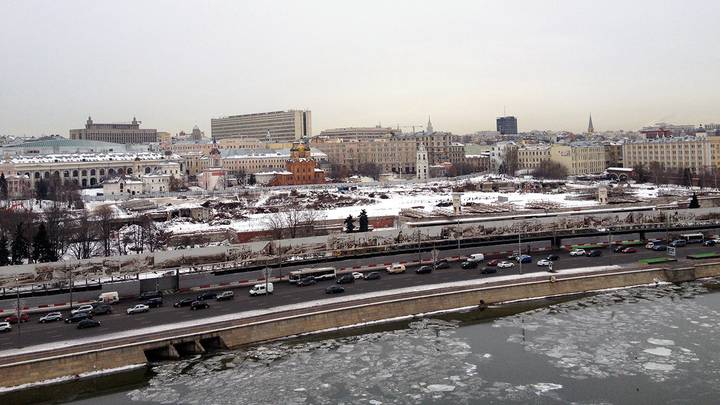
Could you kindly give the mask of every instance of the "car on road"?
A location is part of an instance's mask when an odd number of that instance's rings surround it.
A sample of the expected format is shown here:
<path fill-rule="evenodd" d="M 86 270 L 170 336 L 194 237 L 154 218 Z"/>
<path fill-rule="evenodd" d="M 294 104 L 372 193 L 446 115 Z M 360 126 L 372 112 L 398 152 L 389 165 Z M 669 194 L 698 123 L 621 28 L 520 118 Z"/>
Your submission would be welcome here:
<path fill-rule="evenodd" d="M 359 272 L 353 272 L 351 273 L 354 278 L 354 279 L 359 280 L 357 279 L 362 279 L 364 278 L 363 273 Z"/>
<path fill-rule="evenodd" d="M 190 308 L 191 310 L 208 309 L 210 308 L 209 304 L 205 301 L 201 301 L 195 300 L 190 306 Z"/>
<path fill-rule="evenodd" d="M 268 294 L 272 294 L 274 290 L 274 286 L 273 283 L 268 282 L 267 284 L 263 283 L 255 284 L 249 291 L 250 296 L 264 295 Z"/>
<path fill-rule="evenodd" d="M 228 291 L 224 291 L 217 295 L 216 300 L 219 301 L 230 300 L 234 299 L 234 292 L 229 290 Z"/>
<path fill-rule="evenodd" d="M 659 239 L 650 239 L 652 240 L 648 240 L 648 242 L 645 246 L 646 249 L 653 249 L 654 246 L 661 245 L 663 244 L 663 241 Z"/>
<path fill-rule="evenodd" d="M 93 309 L 91 312 L 95 315 L 103 315 L 112 313 L 112 308 L 110 305 L 102 303 L 97 303 L 93 305 Z"/>
<path fill-rule="evenodd" d="M 614 254 L 615 253 L 623 253 L 623 250 L 626 248 L 623 246 L 618 246 L 613 249 Z"/>
<path fill-rule="evenodd" d="M 146 300 L 143 304 L 149 306 L 147 307 L 154 308 L 161 307 L 163 304 L 163 299 L 159 297 L 157 298 L 153 298 Z"/>
<path fill-rule="evenodd" d="M 588 255 L 586 256 L 591 257 L 598 257 L 602 255 L 602 251 L 598 250 L 592 250 L 586 254 Z"/>
<path fill-rule="evenodd" d="M 317 282 L 315 278 L 311 276 L 310 277 L 306 277 L 301 279 L 296 282 L 296 285 L 299 287 L 307 286 L 316 284 Z"/>
<path fill-rule="evenodd" d="M 716 246 L 717 242 L 716 240 L 710 239 L 709 240 L 705 240 L 703 243 L 703 246 L 712 247 L 712 246 Z"/>
<path fill-rule="evenodd" d="M 620 252 L 624 254 L 634 253 L 638 252 L 636 251 L 638 250 L 632 247 L 626 247 Z"/>
<path fill-rule="evenodd" d="M 514 267 L 514 263 L 513 263 L 509 261 L 502 261 L 497 264 L 498 269 L 499 268 L 510 268 Z"/>
<path fill-rule="evenodd" d="M 403 273 L 407 270 L 406 269 L 405 265 L 400 263 L 394 263 L 387 267 L 386 268 L 386 272 L 390 274 L 396 274 Z"/>
<path fill-rule="evenodd" d="M 450 266 L 449 262 L 445 259 L 440 259 L 442 260 L 438 260 L 434 265 L 435 269 L 445 269 L 450 267 Z"/>
<path fill-rule="evenodd" d="M 657 244 L 652 247 L 653 252 L 654 251 L 667 251 L 667 245 Z"/>
<path fill-rule="evenodd" d="M 542 259 L 537 262 L 537 266 L 546 266 L 544 267 L 550 266 L 552 265 L 552 261 L 546 259 Z"/>
<path fill-rule="evenodd" d="M 12 329 L 12 327 L 9 322 L 0 322 L 0 332 L 10 332 Z"/>
<path fill-rule="evenodd" d="M 143 301 L 153 298 L 162 298 L 163 296 L 163 292 L 161 291 L 147 291 L 142 293 L 138 296 L 138 300 Z"/>
<path fill-rule="evenodd" d="M 177 308 L 181 307 L 190 306 L 195 300 L 192 298 L 187 298 L 183 299 L 174 303 L 173 306 L 173 307 Z"/>
<path fill-rule="evenodd" d="M 461 263 L 461 268 L 464 269 L 474 269 L 478 267 L 478 262 L 472 261 L 465 261 Z"/>
<path fill-rule="evenodd" d="M 668 244 L 672 247 L 685 247 L 687 243 L 685 240 L 679 239 L 678 240 L 674 240 Z"/>
<path fill-rule="evenodd" d="M 491 259 L 487 264 L 487 266 L 497 266 L 500 260 L 498 259 Z"/>
<path fill-rule="evenodd" d="M 546 260 L 552 261 L 556 261 L 559 260 L 560 257 L 558 255 L 554 254 L 551 254 L 546 257 Z"/>
<path fill-rule="evenodd" d="M 377 280 L 381 279 L 381 274 L 378 272 L 372 272 L 365 274 L 364 277 L 365 280 Z"/>
<path fill-rule="evenodd" d="M 355 277 L 351 274 L 346 273 L 346 274 L 341 275 L 336 279 L 336 283 L 339 284 L 343 284 L 352 283 L 355 281 Z"/>
<path fill-rule="evenodd" d="M 479 272 L 482 274 L 493 274 L 497 273 L 497 269 L 492 267 L 485 267 Z"/>
<path fill-rule="evenodd" d="M 129 315 L 148 312 L 150 307 L 148 305 L 142 304 L 139 304 L 127 309 L 126 312 Z"/>
<path fill-rule="evenodd" d="M 101 293 L 98 297 L 98 302 L 102 302 L 108 304 L 113 304 L 118 302 L 119 301 L 119 297 L 118 292 L 114 291 L 113 292 L 109 292 Z"/>
<path fill-rule="evenodd" d="M 428 274 L 432 272 L 433 270 L 432 266 L 421 266 L 415 270 L 416 274 Z"/>
<path fill-rule="evenodd" d="M 102 326 L 100 322 L 90 318 L 79 321 L 77 327 L 78 329 L 82 329 L 96 327 Z"/>
<path fill-rule="evenodd" d="M 520 255 L 518 259 L 516 260 L 520 263 L 532 263 L 532 256 L 528 255 Z"/>
<path fill-rule="evenodd" d="M 574 249 L 569 252 L 570 256 L 584 256 L 588 253 L 583 249 Z"/>
<path fill-rule="evenodd" d="M 342 287 L 337 285 L 333 285 L 326 288 L 325 291 L 326 294 L 337 294 L 342 293 L 346 290 Z"/>
<path fill-rule="evenodd" d="M 45 323 L 58 321 L 62 320 L 62 314 L 59 312 L 51 312 L 39 318 L 39 323 Z"/>
<path fill-rule="evenodd" d="M 64 320 L 65 323 L 75 323 L 79 322 L 83 320 L 92 318 L 92 314 L 89 312 L 81 312 L 69 316 L 69 317 Z"/>
<path fill-rule="evenodd" d="M 93 309 L 93 305 L 87 304 L 85 305 L 81 305 L 80 307 L 71 310 L 71 315 L 74 314 L 82 312 L 92 312 L 94 308 Z"/>
<path fill-rule="evenodd" d="M 8 322 L 11 324 L 16 324 L 18 323 L 18 319 L 17 314 L 13 314 L 9 316 L 4 318 L 4 322 Z M 20 315 L 19 322 L 22 323 L 28 322 L 30 319 L 29 315 L 26 313 L 21 313 Z"/>
<path fill-rule="evenodd" d="M 477 253 L 475 254 L 471 254 L 467 259 L 467 261 L 481 262 L 485 260 L 484 259 L 485 257 L 483 253 Z"/>
<path fill-rule="evenodd" d="M 217 293 L 215 292 L 205 292 L 197 296 L 196 300 L 200 301 L 209 300 L 213 300 L 217 298 Z"/>

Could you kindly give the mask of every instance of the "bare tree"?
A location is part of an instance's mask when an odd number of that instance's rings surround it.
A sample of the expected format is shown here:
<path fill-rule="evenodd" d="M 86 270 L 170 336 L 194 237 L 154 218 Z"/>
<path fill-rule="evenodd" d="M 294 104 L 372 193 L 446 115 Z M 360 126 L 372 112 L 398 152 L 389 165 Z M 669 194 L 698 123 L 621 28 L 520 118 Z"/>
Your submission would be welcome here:
<path fill-rule="evenodd" d="M 93 231 L 95 227 L 91 226 L 90 218 L 87 211 L 83 210 L 79 217 L 68 227 L 69 231 L 69 238 L 71 243 L 69 243 L 69 251 L 78 259 L 86 259 L 94 256 L 98 248 L 98 244 L 94 237 L 96 237 Z"/>
<path fill-rule="evenodd" d="M 111 256 L 112 250 L 112 235 L 113 227 L 112 220 L 114 219 L 115 215 L 112 209 L 109 205 L 103 205 L 95 208 L 93 215 L 97 231 L 97 237 L 101 244 L 102 250 L 104 256 Z"/>
<path fill-rule="evenodd" d="M 274 213 L 266 217 L 266 223 L 272 232 L 275 239 L 281 239 L 285 233 L 290 238 L 295 238 L 309 234 L 317 223 L 325 217 L 320 211 L 310 210 L 305 210 L 297 208 L 290 208 L 285 211 Z"/>

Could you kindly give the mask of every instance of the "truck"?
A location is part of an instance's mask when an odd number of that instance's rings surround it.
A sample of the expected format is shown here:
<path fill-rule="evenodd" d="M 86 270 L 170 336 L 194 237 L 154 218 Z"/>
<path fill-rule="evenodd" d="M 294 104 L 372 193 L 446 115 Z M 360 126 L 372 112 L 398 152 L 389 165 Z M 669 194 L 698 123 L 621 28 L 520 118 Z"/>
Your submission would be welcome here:
<path fill-rule="evenodd" d="M 250 289 L 249 294 L 252 296 L 269 294 L 273 294 L 272 293 L 274 289 L 273 283 L 267 283 L 267 291 L 266 288 L 266 284 L 264 283 L 259 283 L 261 284 L 256 284 Z"/>
<path fill-rule="evenodd" d="M 119 302 L 119 297 L 118 292 L 114 291 L 113 292 L 109 292 L 101 293 L 96 301 L 101 302 L 108 304 L 113 304 Z"/>

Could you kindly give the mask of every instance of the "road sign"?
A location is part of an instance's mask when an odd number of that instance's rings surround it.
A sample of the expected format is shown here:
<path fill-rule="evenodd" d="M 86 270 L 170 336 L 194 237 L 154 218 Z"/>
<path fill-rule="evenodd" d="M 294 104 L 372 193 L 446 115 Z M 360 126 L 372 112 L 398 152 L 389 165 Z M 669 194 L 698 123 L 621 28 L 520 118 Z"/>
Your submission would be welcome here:
<path fill-rule="evenodd" d="M 667 254 L 670 256 L 675 257 L 676 255 L 676 248 L 674 247 L 669 246 L 667 249 Z"/>

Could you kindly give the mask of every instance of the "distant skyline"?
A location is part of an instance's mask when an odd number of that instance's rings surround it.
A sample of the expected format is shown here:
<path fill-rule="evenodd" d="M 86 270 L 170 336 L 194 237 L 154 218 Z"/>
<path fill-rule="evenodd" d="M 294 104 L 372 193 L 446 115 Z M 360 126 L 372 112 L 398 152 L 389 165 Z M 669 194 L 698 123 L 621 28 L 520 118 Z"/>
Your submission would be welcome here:
<path fill-rule="evenodd" d="M 5 1 L 0 4 L 0 53 L 0 134 L 35 135 L 58 133 L 66 137 L 69 129 L 83 127 L 89 114 L 98 122 L 129 121 L 135 115 L 145 126 L 175 133 L 197 125 L 209 136 L 211 117 L 288 109 L 311 109 L 315 135 L 325 128 L 355 126 L 424 126 L 430 114 L 435 129 L 461 134 L 494 129 L 496 116 L 516 115 L 519 129 L 586 131 L 590 112 L 596 132 L 619 129 L 632 130 L 661 121 L 695 125 L 720 121 L 720 25 L 720 1 L 450 1 L 369 1 L 354 3 L 309 0 L 304 2 L 180 1 Z"/>

